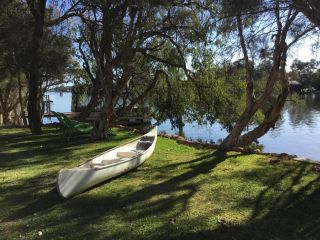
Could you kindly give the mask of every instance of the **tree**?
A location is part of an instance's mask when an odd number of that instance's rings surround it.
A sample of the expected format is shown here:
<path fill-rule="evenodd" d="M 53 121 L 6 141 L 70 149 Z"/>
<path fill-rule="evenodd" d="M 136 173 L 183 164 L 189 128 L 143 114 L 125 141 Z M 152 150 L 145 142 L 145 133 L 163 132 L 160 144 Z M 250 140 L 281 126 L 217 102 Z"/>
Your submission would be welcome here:
<path fill-rule="evenodd" d="M 179 136 L 184 136 L 183 128 L 186 122 L 191 122 L 189 121 L 195 120 L 194 107 L 193 105 L 195 101 L 195 90 L 194 86 L 190 80 L 183 78 L 186 76 L 180 72 L 176 69 L 169 69 L 169 76 L 165 76 L 158 81 L 157 85 L 153 89 L 147 102 L 148 105 L 152 112 L 152 116 L 157 122 L 159 124 L 167 120 L 171 122 L 172 127 L 179 129 Z"/>
<path fill-rule="evenodd" d="M 73 11 L 75 7 L 78 3 L 78 1 L 75 2 L 71 1 L 71 6 L 65 13 L 58 17 L 54 19 L 46 19 L 47 8 L 47 0 L 26 0 L 30 11 L 33 17 L 32 30 L 32 36 L 29 49 L 32 54 L 29 55 L 29 64 L 27 76 L 28 80 L 28 87 L 29 91 L 28 100 L 28 116 L 29 124 L 32 134 L 36 135 L 41 134 L 41 104 L 40 106 L 41 99 L 42 85 L 41 76 L 44 74 L 41 71 L 41 50 L 45 49 L 45 43 L 44 38 L 45 28 L 49 26 L 57 25 L 66 19 L 75 15 Z"/>
<path fill-rule="evenodd" d="M 32 134 L 37 135 L 42 134 L 41 125 L 41 107 L 40 103 L 41 95 L 40 91 L 41 85 L 41 74 L 39 70 L 40 68 L 40 50 L 42 46 L 43 42 L 44 29 L 46 6 L 46 0 L 27 0 L 28 5 L 34 21 L 33 25 L 31 42 L 30 49 L 32 53 L 29 59 L 29 65 L 27 77 L 28 79 L 28 87 L 29 91 L 28 100 L 28 117 L 30 129 Z"/>
<path fill-rule="evenodd" d="M 314 30 L 314 26 L 307 24 L 304 18 L 295 10 L 291 6 L 277 0 L 270 2 L 260 3 L 254 7 L 235 9 L 228 11 L 228 15 L 234 16 L 233 18 L 239 39 L 239 41 L 246 69 L 246 104 L 245 109 L 234 125 L 230 133 L 223 141 L 220 146 L 223 149 L 229 149 L 238 146 L 246 146 L 265 134 L 268 130 L 274 126 L 279 117 L 288 93 L 288 82 L 286 76 L 286 58 L 288 49 L 302 37 Z M 263 45 L 266 51 L 272 51 L 272 67 L 269 74 L 263 91 L 256 95 L 255 88 L 252 65 L 250 63 L 250 57 L 256 55 L 253 50 L 260 50 Z M 262 111 L 264 115 L 263 121 L 253 129 L 243 134 L 244 130 L 252 118 L 258 111 Z M 263 44 L 258 46 L 259 40 L 267 39 L 267 36 L 273 36 L 266 41 L 262 41 Z M 272 102 L 272 94 L 276 94 L 276 101 Z M 255 56 L 251 61 L 254 62 Z M 260 35 L 260 38 L 256 38 Z"/>
<path fill-rule="evenodd" d="M 16 1 L 10 1 L 0 13 L 1 23 L 0 30 L 2 37 L 0 40 L 0 72 L 5 80 L 8 88 L 7 90 L 12 89 L 15 93 L 15 88 L 20 90 L 18 94 L 12 96 L 16 96 L 13 100 L 20 100 L 21 109 L 20 113 L 24 116 L 25 104 L 28 103 L 28 110 L 33 113 L 28 112 L 30 127 L 34 134 L 39 134 L 41 131 L 41 125 L 36 123 L 38 120 L 41 121 L 41 101 L 46 88 L 54 84 L 61 83 L 68 66 L 71 61 L 71 43 L 66 37 L 56 32 L 49 28 L 44 28 L 41 37 L 41 44 L 36 52 L 34 52 L 35 42 L 35 33 L 30 32 L 34 24 L 33 17 L 28 10 L 28 6 L 24 2 Z M 21 101 L 26 93 L 28 97 L 28 101 Z M 22 89 L 25 85 L 27 81 L 28 90 Z M 36 55 L 36 67 L 34 64 L 34 55 Z M 34 80 L 33 76 L 36 76 L 37 81 Z M 51 19 L 49 15 L 47 17 Z"/>
<path fill-rule="evenodd" d="M 22 80 L 19 72 L 18 74 L 14 75 L 10 75 L 3 78 L 3 75 L 0 79 L 0 115 L 2 115 L 2 124 L 7 125 L 11 124 L 16 125 L 26 124 L 24 116 L 25 108 L 25 104 L 27 97 L 26 84 Z"/>
<path fill-rule="evenodd" d="M 181 3 L 180 1 L 162 2 L 147 1 L 143 2 L 137 1 L 95 1 L 94 3 L 84 1 L 80 2 L 86 10 L 82 15 L 81 35 L 78 40 L 79 52 L 82 59 L 84 68 L 87 72 L 92 84 L 92 94 L 89 106 L 94 107 L 97 101 L 98 91 L 103 103 L 100 119 L 95 124 L 93 139 L 106 139 L 105 133 L 120 112 L 132 109 L 135 104 L 142 101 L 146 97 L 161 75 L 166 75 L 166 68 L 170 67 L 181 68 L 187 76 L 189 72 L 186 67 L 185 60 L 187 45 L 186 36 L 190 37 L 188 41 L 200 39 L 195 33 L 201 32 L 201 25 L 197 23 L 198 17 L 194 10 L 194 3 Z M 173 59 L 168 56 L 163 56 L 159 50 L 167 44 L 172 45 L 172 52 L 177 57 Z M 134 86 L 139 86 L 140 94 L 131 94 Z M 120 109 L 115 110 L 120 98 L 123 103 Z M 128 96 L 132 97 L 128 102 Z"/>

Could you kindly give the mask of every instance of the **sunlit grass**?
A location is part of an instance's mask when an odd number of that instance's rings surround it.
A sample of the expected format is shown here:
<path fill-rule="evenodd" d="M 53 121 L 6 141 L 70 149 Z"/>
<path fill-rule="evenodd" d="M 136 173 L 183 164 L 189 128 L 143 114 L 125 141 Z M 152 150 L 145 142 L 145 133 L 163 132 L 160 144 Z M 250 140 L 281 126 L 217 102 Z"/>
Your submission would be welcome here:
<path fill-rule="evenodd" d="M 59 169 L 75 166 L 93 156 L 138 135 L 131 132 L 115 129 L 116 136 L 108 141 L 92 143 L 87 135 L 75 137 L 68 143 L 55 128 L 45 128 L 45 134 L 41 136 L 30 136 L 28 129 L 18 128 L 7 129 L 2 128 L 0 139 L 0 193 L 0 239 L 171 239 L 320 239 L 320 213 L 319 209 L 320 195 L 319 191 L 320 183 L 319 175 L 313 172 L 311 167 L 306 164 L 287 161 L 271 165 L 267 157 L 256 155 L 240 155 L 236 153 L 223 154 L 206 150 L 199 150 L 179 144 L 172 140 L 159 137 L 155 154 L 136 170 L 106 183 L 69 200 L 64 200 L 59 197 L 55 189 L 55 181 Z"/>

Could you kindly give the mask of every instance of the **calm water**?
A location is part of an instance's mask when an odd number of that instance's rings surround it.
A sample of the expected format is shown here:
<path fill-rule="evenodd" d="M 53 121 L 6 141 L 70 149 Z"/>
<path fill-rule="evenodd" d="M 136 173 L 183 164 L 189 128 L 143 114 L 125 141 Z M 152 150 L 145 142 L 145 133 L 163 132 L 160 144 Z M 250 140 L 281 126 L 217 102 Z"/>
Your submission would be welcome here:
<path fill-rule="evenodd" d="M 263 137 L 258 140 L 264 147 L 264 152 L 273 152 L 280 153 L 284 152 L 310 158 L 316 160 L 320 160 L 320 95 L 309 95 L 300 103 L 288 102 L 283 111 L 281 119 L 277 123 L 276 127 Z M 200 126 L 195 123 L 187 123 L 184 129 L 186 138 L 196 140 L 201 139 L 207 141 L 212 141 L 217 142 L 222 139 L 227 135 L 227 132 L 217 123 L 211 126 L 210 124 Z M 59 93 L 50 93 L 50 99 L 53 101 L 52 110 L 56 111 L 65 112 L 71 111 L 71 93 L 63 93 L 62 97 Z M 171 134 L 177 133 L 177 129 L 172 129 L 169 120 L 159 126 L 159 130 Z M 51 122 L 55 121 L 52 117 Z M 50 122 L 47 120 L 44 122 Z"/>
<path fill-rule="evenodd" d="M 71 110 L 72 93 L 68 92 L 59 93 L 57 92 L 51 92 L 47 94 L 50 96 L 50 100 L 54 102 L 52 103 L 51 104 L 51 109 L 52 111 L 61 112 L 70 112 Z M 56 122 L 59 121 L 55 118 L 45 118 L 44 121 L 45 124 L 50 123 Z"/>

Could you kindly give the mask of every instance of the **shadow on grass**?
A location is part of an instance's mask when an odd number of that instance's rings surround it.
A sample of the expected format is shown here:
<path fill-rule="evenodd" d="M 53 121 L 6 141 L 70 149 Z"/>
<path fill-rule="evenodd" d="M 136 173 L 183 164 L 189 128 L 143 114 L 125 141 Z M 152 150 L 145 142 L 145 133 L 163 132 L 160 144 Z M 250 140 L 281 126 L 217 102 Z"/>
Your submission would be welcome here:
<path fill-rule="evenodd" d="M 86 215 L 74 226 L 80 228 L 86 222 L 98 223 L 106 216 L 116 214 L 126 223 L 138 221 L 156 216 L 167 219 L 157 227 L 148 233 L 147 238 L 154 239 L 168 238 L 177 239 L 316 239 L 320 239 L 320 215 L 318 204 L 320 200 L 319 183 L 319 178 L 304 182 L 301 187 L 302 178 L 310 171 L 306 164 L 299 164 L 280 175 L 261 170 L 254 170 L 247 176 L 250 181 L 251 175 L 270 175 L 272 182 L 254 198 L 247 202 L 238 202 L 236 207 L 239 211 L 245 208 L 252 209 L 251 217 L 246 221 L 240 224 L 231 222 L 225 222 L 219 223 L 215 226 L 208 226 L 207 219 L 211 216 L 191 217 L 188 221 L 189 228 L 181 225 L 183 231 L 179 231 L 177 226 L 171 223 L 180 217 L 188 208 L 188 202 L 198 190 L 203 181 L 193 181 L 196 177 L 202 174 L 207 174 L 211 171 L 220 163 L 229 158 L 217 153 L 192 160 L 182 164 L 195 163 L 187 172 L 168 179 L 162 182 L 146 186 L 139 190 L 120 194 L 120 196 L 92 197 L 87 196 L 76 198 L 73 203 L 65 206 L 71 211 L 67 218 L 81 214 Z M 88 233 L 90 237 L 105 237 L 129 239 L 134 239 L 146 237 L 128 229 L 120 228 L 110 236 L 97 231 Z M 278 189 L 282 181 L 290 181 L 290 184 L 282 185 L 283 190 Z M 239 180 L 246 181 L 246 174 L 243 174 Z M 90 214 L 86 214 L 86 209 L 90 209 Z M 91 206 L 100 206 L 95 209 Z"/>
<path fill-rule="evenodd" d="M 42 211 L 47 210 L 66 201 L 66 199 L 60 196 L 60 195 L 54 185 L 50 191 L 46 193 L 41 195 L 41 196 L 26 207 L 23 208 L 15 212 L 10 216 L 5 220 L 7 221 L 11 221 L 16 219 L 20 219 L 31 215 L 36 214 Z"/>
<path fill-rule="evenodd" d="M 319 206 L 320 194 L 319 190 L 315 190 L 303 197 L 300 196 L 306 194 L 306 188 L 294 194 L 286 196 L 283 203 L 273 207 L 271 203 L 270 204 L 272 208 L 266 214 L 267 206 L 261 207 L 257 207 L 254 214 L 249 221 L 243 224 L 221 223 L 219 227 L 213 230 L 206 230 L 194 232 L 187 232 L 182 234 L 181 239 L 228 239 L 245 240 L 249 239 L 266 240 L 274 239 L 301 240 L 316 240 L 320 239 L 320 218 L 318 204 Z M 199 223 L 196 218 L 192 221 L 198 225 Z M 254 217 L 258 213 L 262 215 L 259 217 Z M 320 183 L 318 179 L 316 183 Z"/>
<path fill-rule="evenodd" d="M 150 175 L 152 182 L 133 189 L 130 185 L 120 185 L 124 182 L 135 181 L 137 177 L 141 178 L 146 177 L 143 170 L 132 172 L 123 176 L 117 181 L 107 183 L 113 186 L 113 190 L 109 190 L 102 186 L 98 192 L 89 192 L 66 201 L 59 196 L 53 185 L 54 175 L 38 175 L 29 186 L 27 180 L 8 190 L 19 192 L 6 201 L 11 202 L 21 200 L 25 196 L 33 191 L 40 191 L 41 185 L 45 178 L 51 179 L 49 184 L 51 191 L 37 194 L 34 200 L 29 200 L 26 206 L 13 212 L 7 217 L 5 221 L 14 221 L 18 219 L 25 219 L 32 214 L 47 215 L 46 227 L 54 226 L 55 230 L 46 234 L 47 239 L 67 236 L 72 232 L 74 239 L 80 238 L 121 239 L 164 239 L 199 239 L 295 239 L 320 239 L 320 213 L 319 209 L 320 195 L 319 189 L 320 183 L 319 177 L 306 178 L 311 168 L 306 164 L 298 163 L 287 167 L 268 166 L 239 171 L 231 171 L 225 180 L 232 179 L 236 181 L 256 182 L 264 186 L 254 197 L 242 197 L 232 196 L 217 198 L 213 204 L 225 205 L 221 201 L 235 201 L 234 209 L 240 212 L 246 209 L 250 209 L 250 216 L 243 222 L 222 221 L 209 223 L 208 219 L 219 212 L 209 211 L 201 215 L 191 215 L 179 224 L 179 218 L 188 211 L 190 201 L 204 184 L 214 184 L 215 180 L 209 173 L 217 171 L 217 166 L 230 158 L 223 153 L 217 152 L 211 154 L 207 154 L 188 161 L 170 164 L 153 169 L 151 174 L 155 172 L 171 172 L 160 179 Z M 150 230 L 135 231 L 130 224 L 141 223 L 146 225 L 150 224 Z M 52 209 L 62 213 L 59 215 L 49 214 Z M 218 194 L 214 188 L 207 196 Z M 144 230 L 149 226 L 135 226 Z M 23 192 L 23 188 L 30 187 L 28 191 Z M 183 171 L 176 170 L 183 165 Z M 92 228 L 93 224 L 101 227 Z M 158 224 L 152 225 L 155 220 Z"/>
<path fill-rule="evenodd" d="M 83 134 L 71 137 L 69 141 L 60 134 L 60 131 L 51 127 L 44 130 L 44 134 L 39 136 L 33 136 L 28 133 L 28 129 L 21 128 L 21 132 L 14 134 L 5 134 L 0 136 L 0 141 L 1 145 L 0 152 L 0 168 L 14 168 L 41 164 L 46 163 L 44 156 L 49 156 L 48 160 L 52 160 L 51 156 L 63 156 L 67 161 L 70 152 L 75 150 L 81 148 L 83 144 L 94 143 L 89 134 Z M 128 138 L 128 135 L 119 136 L 111 137 L 109 140 L 116 143 Z M 97 149 L 93 153 L 97 153 Z M 109 149 L 105 148 L 102 151 Z M 28 161 L 24 160 L 28 159 Z"/>

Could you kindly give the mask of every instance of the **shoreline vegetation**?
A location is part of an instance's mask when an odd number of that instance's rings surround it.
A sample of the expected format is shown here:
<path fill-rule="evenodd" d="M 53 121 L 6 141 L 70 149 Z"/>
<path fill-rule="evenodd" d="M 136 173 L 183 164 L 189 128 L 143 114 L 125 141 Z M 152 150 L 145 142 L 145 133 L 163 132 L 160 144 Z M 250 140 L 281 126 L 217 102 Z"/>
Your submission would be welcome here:
<path fill-rule="evenodd" d="M 238 152 L 221 153 L 212 149 L 197 148 L 178 143 L 175 139 L 159 137 L 155 152 L 144 164 L 137 169 L 68 200 L 59 197 L 55 187 L 56 176 L 60 169 L 75 166 L 96 155 L 101 152 L 121 144 L 138 135 L 137 131 L 113 128 L 114 135 L 108 141 L 92 142 L 89 135 L 74 137 L 68 143 L 55 127 L 45 126 L 43 136 L 31 136 L 26 128 L 0 128 L 0 168 L 1 189 L 0 204 L 0 230 L 2 239 L 77 239 L 162 239 L 164 235 L 168 239 L 320 239 L 318 204 L 320 200 L 320 177 L 311 164 L 283 159 L 274 163 L 271 156 L 256 154 L 242 154 Z"/>

